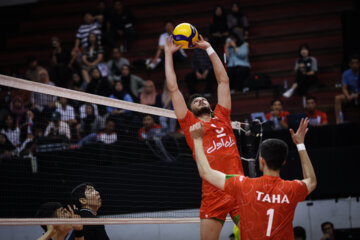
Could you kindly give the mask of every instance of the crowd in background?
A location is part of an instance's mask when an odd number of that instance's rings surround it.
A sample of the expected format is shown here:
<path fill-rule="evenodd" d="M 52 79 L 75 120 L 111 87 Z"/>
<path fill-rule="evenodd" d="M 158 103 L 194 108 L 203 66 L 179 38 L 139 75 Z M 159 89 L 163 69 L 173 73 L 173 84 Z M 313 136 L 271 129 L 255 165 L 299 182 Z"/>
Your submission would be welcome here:
<path fill-rule="evenodd" d="M 23 78 L 41 83 L 89 93 L 120 100 L 168 109 L 173 109 L 169 92 L 164 83 L 162 90 L 158 92 L 153 80 L 145 80 L 132 73 L 132 63 L 122 54 L 133 47 L 132 43 L 136 36 L 136 19 L 129 9 L 120 0 L 114 0 L 112 7 L 107 7 L 105 1 L 99 1 L 96 9 L 92 12 L 88 11 L 83 14 L 83 22 L 78 28 L 72 50 L 61 45 L 61 39 L 54 36 L 51 40 L 52 53 L 49 58 L 50 66 L 40 66 L 36 56 L 28 56 L 28 66 Z M 142 115 L 126 110 L 75 101 L 39 93 L 31 93 L 15 89 L 1 97 L 0 123 L 1 121 L 1 159 L 21 152 L 32 153 L 36 145 L 34 139 L 39 137 L 60 138 L 71 143 L 77 149 L 88 142 L 95 141 L 107 144 L 115 143 L 120 134 L 125 133 L 130 121 L 137 131 L 138 140 L 145 140 L 154 136 L 180 132 L 175 120 L 147 115 Z M 216 6 L 210 21 L 208 34 L 204 34 L 205 40 L 209 40 L 219 56 L 224 56 L 230 81 L 231 92 L 247 92 L 253 89 L 255 78 L 251 73 L 251 65 L 249 59 L 249 22 L 238 3 L 233 3 L 228 11 L 221 6 Z M 302 44 L 299 48 L 294 70 L 296 80 L 282 96 L 289 99 L 296 91 L 303 99 L 304 114 L 309 117 L 311 125 L 328 125 L 327 114 L 317 109 L 317 98 L 308 95 L 309 88 L 317 86 L 318 79 L 317 75 L 318 67 L 317 59 L 312 55 L 308 45 Z M 203 50 L 195 49 L 191 57 L 191 72 L 185 76 L 189 94 L 197 93 L 196 82 L 206 81 L 204 96 L 212 96 L 216 91 L 216 78 L 209 58 Z M 335 97 L 335 105 L 336 124 L 343 122 L 342 104 L 358 104 L 359 80 L 359 56 L 353 56 L 350 61 L 350 67 L 342 76 L 342 94 Z M 290 113 L 283 109 L 283 101 L 279 97 L 271 102 L 271 110 L 267 113 L 255 113 L 253 119 L 258 118 L 272 123 L 271 129 L 287 129 L 289 125 L 288 121 Z M 173 21 L 167 19 L 164 23 L 164 31 L 160 36 L 154 57 L 145 61 L 144 65 L 149 71 L 161 67 L 164 61 L 164 49 L 166 37 L 170 36 L 175 26 Z M 183 62 L 189 56 L 181 49 L 173 55 L 175 62 Z"/>

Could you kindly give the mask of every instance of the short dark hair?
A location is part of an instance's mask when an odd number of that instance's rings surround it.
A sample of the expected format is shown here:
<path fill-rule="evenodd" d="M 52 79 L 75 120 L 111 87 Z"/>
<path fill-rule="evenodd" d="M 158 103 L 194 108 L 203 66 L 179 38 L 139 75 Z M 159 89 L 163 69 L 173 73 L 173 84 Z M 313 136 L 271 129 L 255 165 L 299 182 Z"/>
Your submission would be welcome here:
<path fill-rule="evenodd" d="M 297 226 L 293 228 L 295 238 L 298 237 L 303 238 L 301 239 L 306 240 L 306 232 L 304 228 L 300 226 Z"/>
<path fill-rule="evenodd" d="M 332 222 L 326 221 L 327 222 L 323 222 L 321 225 L 321 228 L 324 233 L 324 229 L 325 225 L 329 225 L 333 228 L 331 229 L 334 229 L 334 226 Z"/>
<path fill-rule="evenodd" d="M 271 105 L 272 106 L 275 102 L 279 101 L 281 104 L 282 105 L 283 105 L 283 101 L 279 98 L 276 98 L 272 100 Z"/>
<path fill-rule="evenodd" d="M 314 100 L 315 102 L 316 103 L 317 103 L 317 99 L 313 96 L 307 96 L 306 99 L 306 101 L 310 100 Z"/>
<path fill-rule="evenodd" d="M 204 97 L 200 94 L 194 94 L 190 96 L 187 103 L 189 109 L 191 110 L 191 105 L 194 99 L 198 98 L 199 97 Z"/>
<path fill-rule="evenodd" d="M 62 204 L 58 202 L 49 202 L 42 204 L 38 210 L 37 211 L 35 215 L 36 218 L 55 218 L 56 216 L 55 214 L 57 209 L 61 208 L 62 206 Z M 46 225 L 41 225 L 42 228 L 46 231 L 47 231 L 47 229 Z"/>
<path fill-rule="evenodd" d="M 352 56 L 351 54 L 349 61 L 350 59 L 350 61 L 355 59 L 356 60 L 360 60 L 360 56 L 357 54 L 353 54 Z"/>
<path fill-rule="evenodd" d="M 303 49 L 307 49 L 309 53 L 309 56 L 311 56 L 311 53 L 310 48 L 308 44 L 302 44 L 299 46 L 298 53 L 299 57 L 301 58 L 302 57 L 301 54 L 301 50 Z"/>
<path fill-rule="evenodd" d="M 163 24 L 166 25 L 167 23 L 171 23 L 171 24 L 175 25 L 174 21 L 171 19 L 168 19 L 164 20 Z"/>
<path fill-rule="evenodd" d="M 274 170 L 279 170 L 284 162 L 285 162 L 287 157 L 288 151 L 288 147 L 286 143 L 282 140 L 278 139 L 268 139 L 261 143 L 260 149 L 261 157 L 263 157 L 264 158 L 269 169 Z"/>
<path fill-rule="evenodd" d="M 94 186 L 92 183 L 88 182 L 83 182 L 85 183 L 82 183 L 73 188 L 72 192 L 71 193 L 71 197 L 72 203 L 76 205 L 79 209 L 83 207 L 82 206 L 79 200 L 81 198 L 85 198 L 85 191 L 87 186 L 95 187 Z"/>

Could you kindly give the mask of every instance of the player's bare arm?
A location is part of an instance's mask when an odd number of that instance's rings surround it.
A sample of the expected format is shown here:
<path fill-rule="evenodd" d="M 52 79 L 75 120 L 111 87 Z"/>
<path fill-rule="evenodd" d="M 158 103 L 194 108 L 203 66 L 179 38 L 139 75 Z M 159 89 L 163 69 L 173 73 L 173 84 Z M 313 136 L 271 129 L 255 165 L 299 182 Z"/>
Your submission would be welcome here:
<path fill-rule="evenodd" d="M 199 173 L 201 178 L 204 179 L 209 182 L 213 185 L 222 190 L 224 190 L 225 182 L 226 178 L 225 180 L 226 175 L 223 173 L 219 171 L 212 169 L 205 154 L 203 144 L 203 139 L 202 139 L 204 132 L 204 126 L 202 122 L 198 122 L 190 127 L 190 134 L 194 141 L 194 145 L 196 158 L 196 161 Z"/>
<path fill-rule="evenodd" d="M 181 93 L 178 87 L 176 76 L 173 63 L 173 53 L 179 50 L 181 46 L 179 45 L 175 45 L 173 42 L 172 37 L 168 37 L 166 40 L 165 51 L 165 68 L 166 82 L 169 92 L 170 92 L 175 114 L 178 119 L 182 119 L 186 116 L 187 110 L 187 106 L 182 94 Z"/>
<path fill-rule="evenodd" d="M 306 185 L 310 194 L 316 187 L 317 183 L 315 172 L 305 147 L 304 148 L 299 150 L 299 154 L 301 162 L 304 179 L 302 180 Z M 299 127 L 296 133 L 294 133 L 293 129 L 290 129 L 291 136 L 293 141 L 296 145 L 300 144 L 304 144 L 304 142 L 305 136 L 308 131 L 308 125 L 309 121 L 308 118 L 306 118 L 301 120 Z"/>
<path fill-rule="evenodd" d="M 231 108 L 231 96 L 230 92 L 229 79 L 223 64 L 220 59 L 216 52 L 212 52 L 209 57 L 212 63 L 217 82 L 218 82 L 218 88 L 217 92 L 218 96 L 218 104 L 230 110 Z M 210 43 L 204 40 L 202 36 L 200 34 L 200 40 L 195 43 L 195 47 L 205 50 L 211 47 Z"/>

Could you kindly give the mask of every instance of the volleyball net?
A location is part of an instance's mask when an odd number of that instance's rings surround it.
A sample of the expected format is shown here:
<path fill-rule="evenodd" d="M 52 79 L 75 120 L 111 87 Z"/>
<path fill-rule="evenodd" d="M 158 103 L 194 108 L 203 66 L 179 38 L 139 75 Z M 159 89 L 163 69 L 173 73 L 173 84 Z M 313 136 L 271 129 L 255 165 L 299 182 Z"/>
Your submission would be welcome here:
<path fill-rule="evenodd" d="M 201 181 L 190 150 L 180 129 L 173 111 L 87 93 L 0 75 L 2 125 L 1 129 L 0 182 L 1 191 L 0 196 L 0 225 L 28 225 L 76 223 L 87 224 L 158 223 L 184 223 L 199 222 L 199 210 L 201 199 Z M 65 206 L 73 203 L 71 193 L 74 187 L 85 182 L 92 183 L 101 196 L 102 205 L 98 213 L 100 219 L 34 219 L 36 211 L 45 202 L 59 202 Z M 241 124 L 234 121 L 233 126 L 237 135 Z"/>

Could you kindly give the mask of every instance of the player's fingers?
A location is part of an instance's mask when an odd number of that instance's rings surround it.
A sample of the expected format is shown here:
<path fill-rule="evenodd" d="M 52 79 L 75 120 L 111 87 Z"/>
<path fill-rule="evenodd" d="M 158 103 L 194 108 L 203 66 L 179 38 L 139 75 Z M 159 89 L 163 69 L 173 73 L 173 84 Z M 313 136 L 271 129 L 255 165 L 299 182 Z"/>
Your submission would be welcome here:
<path fill-rule="evenodd" d="M 204 41 L 203 37 L 200 33 L 199 37 L 201 41 Z"/>

